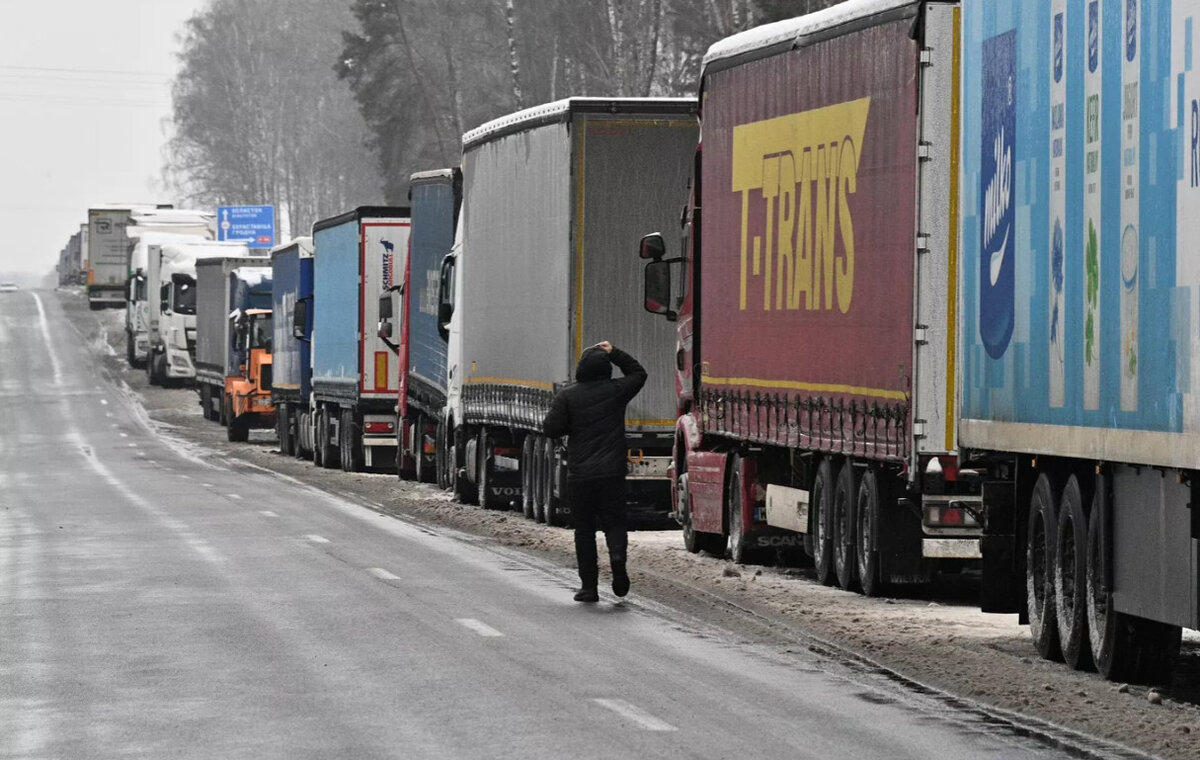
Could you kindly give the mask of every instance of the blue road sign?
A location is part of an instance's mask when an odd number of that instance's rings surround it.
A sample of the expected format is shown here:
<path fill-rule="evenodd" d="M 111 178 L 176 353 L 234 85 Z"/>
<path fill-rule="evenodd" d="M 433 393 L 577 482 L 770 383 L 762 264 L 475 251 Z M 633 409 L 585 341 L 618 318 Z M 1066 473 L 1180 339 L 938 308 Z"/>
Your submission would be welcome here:
<path fill-rule="evenodd" d="M 274 246 L 275 237 L 274 214 L 274 207 L 269 205 L 255 206 L 218 206 L 218 240 L 243 242 L 250 248 L 270 248 Z"/>

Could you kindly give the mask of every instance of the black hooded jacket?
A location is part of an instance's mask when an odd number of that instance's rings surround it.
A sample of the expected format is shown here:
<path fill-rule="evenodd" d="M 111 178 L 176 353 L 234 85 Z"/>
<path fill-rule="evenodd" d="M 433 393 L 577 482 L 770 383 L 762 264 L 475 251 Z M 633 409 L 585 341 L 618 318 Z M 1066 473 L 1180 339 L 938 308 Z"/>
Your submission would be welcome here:
<path fill-rule="evenodd" d="M 569 479 L 579 481 L 627 475 L 627 448 L 624 423 L 626 406 L 638 393 L 647 379 L 646 370 L 630 355 L 614 347 L 608 355 L 600 348 L 587 349 L 580 358 L 576 371 L 576 383 L 560 391 L 555 397 L 543 423 L 543 432 L 552 439 L 570 435 L 567 458 Z M 623 377 L 612 379 L 612 365 L 622 370 Z"/>

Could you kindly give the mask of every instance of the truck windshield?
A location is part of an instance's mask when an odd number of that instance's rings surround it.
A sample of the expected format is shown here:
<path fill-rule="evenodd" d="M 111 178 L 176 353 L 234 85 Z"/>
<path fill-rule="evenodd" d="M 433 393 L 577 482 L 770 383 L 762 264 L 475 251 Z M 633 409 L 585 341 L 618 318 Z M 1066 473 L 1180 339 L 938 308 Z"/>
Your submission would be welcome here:
<path fill-rule="evenodd" d="M 172 309 L 176 314 L 189 315 L 196 315 L 196 295 L 195 280 L 187 275 L 172 275 L 173 286 L 172 291 Z"/>
<path fill-rule="evenodd" d="M 261 348 L 271 352 L 273 331 L 272 324 L 272 317 L 268 315 L 264 315 L 254 319 L 250 333 L 250 348 Z"/>

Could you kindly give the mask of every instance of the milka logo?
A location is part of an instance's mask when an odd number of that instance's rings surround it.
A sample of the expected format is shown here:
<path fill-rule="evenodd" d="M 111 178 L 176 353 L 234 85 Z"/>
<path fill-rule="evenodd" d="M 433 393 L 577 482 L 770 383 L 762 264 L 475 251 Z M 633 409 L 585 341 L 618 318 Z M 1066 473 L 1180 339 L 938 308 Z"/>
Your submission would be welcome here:
<path fill-rule="evenodd" d="M 1136 56 L 1137 46 L 1137 0 L 1127 0 L 1126 7 L 1126 57 L 1127 61 L 1132 62 Z"/>
<path fill-rule="evenodd" d="M 1061 82 L 1063 71 L 1064 47 L 1064 20 L 1062 12 L 1054 15 L 1053 26 L 1053 76 L 1056 83 Z"/>
<path fill-rule="evenodd" d="M 750 278 L 761 278 L 762 310 L 822 310 L 846 313 L 852 304 L 855 273 L 855 241 L 850 199 L 856 192 L 870 97 L 735 127 L 733 137 L 732 191 L 741 195 L 740 278 L 739 309 L 747 309 Z"/>
<path fill-rule="evenodd" d="M 988 181 L 984 196 L 984 246 L 990 253 L 989 275 L 992 286 L 997 283 L 1002 266 L 1010 230 L 1004 219 L 1011 203 L 1011 192 L 1010 187 L 1012 159 L 1012 148 L 1005 140 L 1005 132 L 1002 126 L 994 141 L 993 148 L 995 163 L 995 173 Z M 1004 235 L 997 247 L 992 245 L 1002 223 Z"/>

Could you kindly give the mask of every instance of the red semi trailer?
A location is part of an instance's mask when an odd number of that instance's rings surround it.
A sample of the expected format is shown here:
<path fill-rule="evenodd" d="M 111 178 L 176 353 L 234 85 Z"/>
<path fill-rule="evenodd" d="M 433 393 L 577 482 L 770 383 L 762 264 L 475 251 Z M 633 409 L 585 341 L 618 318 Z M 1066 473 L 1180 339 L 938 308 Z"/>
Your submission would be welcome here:
<path fill-rule="evenodd" d="M 924 582 L 942 559 L 958 564 L 979 558 L 980 498 L 975 473 L 958 471 L 955 444 L 956 279 L 957 67 L 957 3 L 904 0 L 855 0 L 804 17 L 769 25 L 717 42 L 706 55 L 701 84 L 703 150 L 697 150 L 681 256 L 668 259 L 661 233 L 645 236 L 646 309 L 678 321 L 679 415 L 673 457 L 676 514 L 688 549 L 726 553 L 740 563 L 761 549 L 805 547 L 823 582 L 876 594 L 886 582 Z"/>

